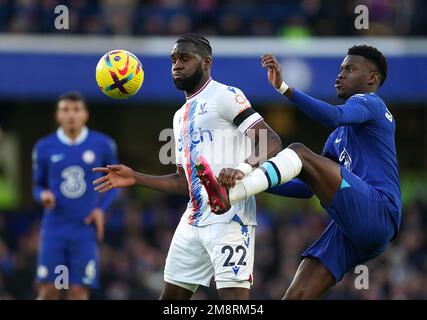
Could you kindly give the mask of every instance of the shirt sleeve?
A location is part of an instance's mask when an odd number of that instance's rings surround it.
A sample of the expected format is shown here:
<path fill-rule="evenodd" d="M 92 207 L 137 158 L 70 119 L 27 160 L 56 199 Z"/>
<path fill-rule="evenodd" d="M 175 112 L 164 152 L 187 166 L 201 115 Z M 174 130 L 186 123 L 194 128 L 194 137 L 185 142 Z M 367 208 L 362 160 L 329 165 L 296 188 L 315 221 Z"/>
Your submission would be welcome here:
<path fill-rule="evenodd" d="M 182 147 L 179 145 L 181 144 L 179 128 L 179 122 L 182 121 L 181 117 L 180 112 L 176 112 L 174 116 L 173 123 L 173 130 L 175 143 L 174 141 L 175 159 L 175 161 L 176 165 L 182 167 Z"/>
<path fill-rule="evenodd" d="M 219 97 L 220 101 L 219 105 L 221 113 L 226 120 L 234 123 L 238 128 L 238 130 L 245 134 L 251 128 L 257 123 L 263 120 L 262 116 L 253 109 L 249 101 L 241 90 L 233 87 L 227 87 L 224 93 Z"/>
<path fill-rule="evenodd" d="M 332 127 L 336 127 L 344 125 L 359 124 L 375 119 L 376 115 L 375 109 L 365 94 L 358 94 L 348 98 L 345 104 L 335 106 L 314 98 L 296 89 L 294 89 L 290 100 L 294 102 L 297 106 L 301 110 L 314 120 L 326 126 Z"/>
<path fill-rule="evenodd" d="M 32 194 L 35 201 L 41 203 L 41 192 L 46 189 L 48 189 L 47 180 L 47 163 L 45 157 L 41 151 L 41 144 L 39 141 L 34 147 L 32 153 L 32 175 L 33 183 Z"/>

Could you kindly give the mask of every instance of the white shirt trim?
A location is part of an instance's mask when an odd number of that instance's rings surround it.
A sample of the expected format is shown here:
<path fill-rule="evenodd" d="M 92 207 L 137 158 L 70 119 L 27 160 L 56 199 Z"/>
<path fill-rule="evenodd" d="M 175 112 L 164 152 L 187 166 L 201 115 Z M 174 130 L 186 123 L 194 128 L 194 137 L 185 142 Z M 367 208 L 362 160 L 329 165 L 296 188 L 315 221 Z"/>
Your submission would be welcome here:
<path fill-rule="evenodd" d="M 211 78 L 209 78 L 206 82 L 198 91 L 187 97 L 186 98 L 187 101 L 191 100 L 193 98 L 203 91 L 208 85 L 210 83 L 214 81 L 210 81 L 213 79 Z"/>
<path fill-rule="evenodd" d="M 76 145 L 80 144 L 85 141 L 88 135 L 89 130 L 88 129 L 86 126 L 84 126 L 81 131 L 81 132 L 76 139 L 73 140 L 66 135 L 62 127 L 58 128 L 57 132 L 57 136 L 60 141 L 64 144 L 69 145 Z"/>
<path fill-rule="evenodd" d="M 242 122 L 238 128 L 242 133 L 246 134 L 246 132 L 256 124 L 259 122 L 263 120 L 263 118 L 260 114 L 256 112 L 247 118 Z"/>

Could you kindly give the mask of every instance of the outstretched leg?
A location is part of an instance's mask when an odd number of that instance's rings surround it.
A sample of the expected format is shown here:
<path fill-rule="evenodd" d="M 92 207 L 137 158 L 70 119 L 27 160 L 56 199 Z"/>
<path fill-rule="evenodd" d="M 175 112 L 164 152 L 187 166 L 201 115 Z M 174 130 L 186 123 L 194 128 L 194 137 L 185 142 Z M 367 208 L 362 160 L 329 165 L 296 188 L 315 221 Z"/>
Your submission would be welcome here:
<path fill-rule="evenodd" d="M 340 188 L 342 180 L 341 173 L 341 169 L 339 165 L 326 157 L 316 154 L 302 144 L 300 143 L 293 143 L 288 148 L 294 151 L 298 156 L 302 164 L 302 168 L 298 177 L 309 186 L 323 204 L 329 204 L 332 200 L 337 192 Z"/>
<path fill-rule="evenodd" d="M 339 165 L 327 158 L 316 154 L 300 143 L 295 143 L 278 153 L 275 157 L 271 158 L 247 176 L 241 180 L 232 188 L 228 192 L 228 197 L 224 187 L 219 186 L 214 175 L 209 166 L 204 159 L 200 159 L 198 165 L 196 165 L 197 175 L 205 187 L 208 194 L 211 207 L 213 212 L 217 214 L 221 214 L 229 210 L 231 206 L 253 195 L 257 194 L 277 185 L 285 183 L 298 176 L 304 182 L 305 182 L 318 197 L 323 204 L 327 204 L 331 202 L 335 194 L 339 190 L 342 180 Z"/>
<path fill-rule="evenodd" d="M 333 199 L 336 193 L 340 188 L 342 179 L 339 165 L 327 158 L 316 154 L 300 143 L 294 143 L 263 164 L 237 183 L 235 187 L 229 190 L 228 197 L 224 194 L 224 188 L 219 186 L 208 164 L 202 159 L 201 164 L 197 169 L 201 181 L 205 186 L 210 200 L 212 211 L 216 213 L 226 212 L 232 205 L 248 197 L 290 180 L 297 176 L 315 193 L 323 204 L 329 204 Z M 283 299 L 315 299 L 319 297 L 336 283 L 335 277 L 321 261 L 312 257 L 305 257 L 299 267 L 295 277 L 290 287 L 286 293 Z"/>

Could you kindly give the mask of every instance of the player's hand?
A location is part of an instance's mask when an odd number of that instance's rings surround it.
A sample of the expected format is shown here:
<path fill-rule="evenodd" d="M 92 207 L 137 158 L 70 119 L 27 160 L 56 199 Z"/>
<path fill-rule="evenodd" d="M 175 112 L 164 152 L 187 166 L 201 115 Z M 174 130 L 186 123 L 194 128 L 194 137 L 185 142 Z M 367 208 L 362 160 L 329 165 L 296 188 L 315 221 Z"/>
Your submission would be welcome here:
<path fill-rule="evenodd" d="M 223 169 L 222 169 L 219 175 L 217 180 L 220 185 L 225 187 L 229 189 L 235 186 L 237 180 L 240 180 L 244 178 L 244 173 L 241 171 L 237 169 L 229 168 L 225 168 Z"/>
<path fill-rule="evenodd" d="M 100 241 L 102 241 L 104 237 L 105 219 L 104 213 L 102 209 L 98 208 L 96 208 L 92 210 L 92 211 L 84 220 L 85 224 L 89 225 L 93 223 L 94 224 L 96 229 L 97 239 Z"/>
<path fill-rule="evenodd" d="M 93 181 L 93 184 L 96 185 L 95 190 L 102 193 L 107 191 L 113 188 L 122 187 L 126 187 L 131 186 L 135 184 L 135 172 L 131 168 L 124 165 L 118 164 L 120 165 L 107 165 L 107 167 L 97 167 L 92 169 L 92 171 L 97 172 L 101 172 L 107 174 L 102 177 Z"/>
<path fill-rule="evenodd" d="M 277 89 L 280 88 L 281 84 L 282 84 L 281 69 L 280 65 L 277 60 L 273 55 L 270 55 L 266 54 L 268 55 L 263 55 L 261 58 L 262 67 L 264 67 L 268 68 L 268 79 L 271 84 Z"/>
<path fill-rule="evenodd" d="M 41 203 L 43 207 L 48 208 L 54 208 L 56 204 L 55 197 L 55 195 L 49 190 L 43 190 L 40 195 L 41 199 Z"/>

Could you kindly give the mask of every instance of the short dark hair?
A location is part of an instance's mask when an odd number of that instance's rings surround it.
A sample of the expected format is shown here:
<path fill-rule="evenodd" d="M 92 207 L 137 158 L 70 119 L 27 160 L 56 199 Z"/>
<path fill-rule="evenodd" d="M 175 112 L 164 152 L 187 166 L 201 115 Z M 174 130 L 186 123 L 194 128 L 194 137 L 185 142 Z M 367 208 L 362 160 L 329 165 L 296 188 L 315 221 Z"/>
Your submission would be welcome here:
<path fill-rule="evenodd" d="M 193 33 L 186 33 L 188 34 L 181 35 L 176 42 L 177 43 L 193 43 L 195 46 L 198 53 L 203 57 L 212 57 L 212 49 L 209 40 L 207 40 L 205 36 L 201 34 Z"/>
<path fill-rule="evenodd" d="M 88 109 L 87 106 L 85 98 L 77 91 L 69 91 L 71 92 L 67 92 L 58 97 L 57 101 L 57 105 L 58 105 L 60 101 L 67 100 L 75 102 L 81 101 L 86 109 Z"/>
<path fill-rule="evenodd" d="M 365 45 L 356 45 L 348 49 L 347 55 L 356 55 L 361 56 L 373 63 L 376 67 L 381 76 L 380 81 L 380 87 L 384 83 L 387 77 L 387 61 L 384 55 L 376 48 L 371 46 Z"/>

